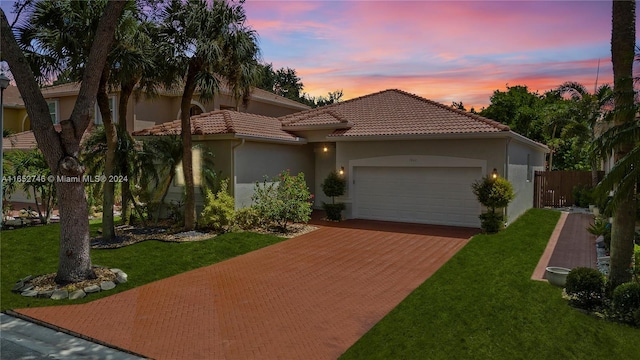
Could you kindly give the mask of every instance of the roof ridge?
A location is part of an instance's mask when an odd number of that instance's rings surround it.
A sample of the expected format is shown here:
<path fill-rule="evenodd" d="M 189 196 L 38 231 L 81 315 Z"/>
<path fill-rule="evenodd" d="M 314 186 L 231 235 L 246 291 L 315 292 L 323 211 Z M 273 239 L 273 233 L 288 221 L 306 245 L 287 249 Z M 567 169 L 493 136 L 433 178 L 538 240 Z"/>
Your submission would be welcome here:
<path fill-rule="evenodd" d="M 457 109 L 451 107 L 443 104 L 402 90 L 396 89 L 392 89 L 392 90 L 400 93 L 431 104 L 450 111 L 457 113 L 485 123 L 488 125 L 495 127 L 503 131 L 509 131 L 510 127 L 509 126 L 488 118 L 484 117 L 480 115 Z"/>
<path fill-rule="evenodd" d="M 386 92 L 395 90 L 393 89 L 388 89 L 380 91 L 375 93 L 363 95 L 358 97 L 343 101 L 335 102 L 331 104 L 325 105 L 321 107 L 309 109 L 279 117 L 280 121 L 284 121 L 288 118 L 296 117 L 307 114 L 315 112 L 326 111 L 330 110 L 335 107 L 345 104 L 380 94 Z M 308 116 L 300 119 L 300 120 L 308 118 L 312 116 Z"/>
<path fill-rule="evenodd" d="M 236 133 L 236 129 L 235 129 L 232 117 L 229 110 L 218 110 L 222 115 L 226 126 L 228 131 L 231 133 Z"/>

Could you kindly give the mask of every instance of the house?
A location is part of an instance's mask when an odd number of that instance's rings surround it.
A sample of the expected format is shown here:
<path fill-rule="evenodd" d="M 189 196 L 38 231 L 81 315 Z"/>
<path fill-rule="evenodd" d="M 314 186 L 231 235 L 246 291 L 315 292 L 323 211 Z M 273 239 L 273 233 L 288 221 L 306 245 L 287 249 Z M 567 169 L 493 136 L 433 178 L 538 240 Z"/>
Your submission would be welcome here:
<path fill-rule="evenodd" d="M 238 208 L 250 205 L 255 182 L 274 176 L 284 169 L 290 169 L 291 173 L 304 172 L 308 185 L 315 196 L 315 208 L 330 200 L 322 193 L 321 182 L 332 171 L 340 171 L 347 180 L 348 192 L 339 200 L 346 203 L 345 217 L 353 218 L 478 227 L 481 208 L 471 190 L 471 183 L 495 171 L 513 184 L 516 197 L 506 211 L 510 222 L 533 206 L 533 171 L 543 170 L 547 147 L 512 131 L 507 126 L 477 115 L 454 109 L 400 90 L 387 90 L 323 107 L 302 111 L 276 118 L 224 110 L 200 114 L 192 118 L 193 142 L 204 144 L 216 153 L 215 166 L 223 177 L 231 179 L 230 187 Z M 180 133 L 180 121 L 174 121 L 134 132 L 134 136 L 159 136 Z M 181 189 L 174 186 L 172 196 L 179 196 Z"/>
<path fill-rule="evenodd" d="M 196 96 L 191 102 L 192 106 L 190 110 L 192 115 L 218 110 L 226 109 L 277 117 L 308 109 L 308 106 L 255 87 L 247 104 L 237 104 L 230 94 L 229 90 L 224 87 L 217 93 L 212 100 L 205 101 Z M 127 128 L 130 132 L 173 120 L 180 117 L 180 103 L 182 94 L 181 90 L 160 89 L 155 97 L 142 96 L 138 97 L 132 96 L 127 106 Z M 41 91 L 49 106 L 52 121 L 55 125 L 62 120 L 70 117 L 81 85 L 76 82 L 41 88 Z M 5 90 L 4 118 L 5 122 L 4 127 L 15 133 L 31 130 L 30 120 L 26 112 L 23 101 L 16 86 L 11 86 Z M 118 123 L 119 90 L 109 93 L 110 107 L 114 121 Z M 94 113 L 94 122 L 99 125 L 102 121 L 96 103 Z"/>
<path fill-rule="evenodd" d="M 238 103 L 234 100 L 229 91 L 224 86 L 210 101 L 204 101 L 196 95 L 191 102 L 190 114 L 195 115 L 212 111 L 228 109 L 249 113 L 277 117 L 308 109 L 308 106 L 258 88 L 253 88 L 249 100 L 246 104 Z M 182 92 L 177 90 L 160 89 L 157 96 L 151 97 L 144 96 L 130 98 L 127 108 L 127 130 L 130 132 L 170 121 L 180 117 L 180 105 Z M 37 145 L 26 109 L 17 87 L 11 86 L 4 91 L 4 127 L 11 130 L 13 134 L 2 142 L 3 151 L 36 149 Z M 68 83 L 42 88 L 41 91 L 48 104 L 52 122 L 58 125 L 61 120 L 70 118 L 80 87 L 80 83 Z M 114 122 L 118 122 L 119 91 L 115 91 L 109 94 L 111 112 Z M 31 202 L 17 190 L 12 196 L 12 200 L 18 202 Z M 94 112 L 94 124 L 101 124 L 102 120 L 96 104 Z"/>

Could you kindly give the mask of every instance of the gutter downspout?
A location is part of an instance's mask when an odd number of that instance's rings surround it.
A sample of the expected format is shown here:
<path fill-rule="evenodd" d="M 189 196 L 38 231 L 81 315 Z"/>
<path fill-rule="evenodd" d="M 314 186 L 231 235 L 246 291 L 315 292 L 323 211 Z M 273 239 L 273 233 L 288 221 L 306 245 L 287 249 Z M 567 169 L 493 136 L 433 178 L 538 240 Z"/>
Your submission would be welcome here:
<path fill-rule="evenodd" d="M 504 178 L 508 180 L 509 180 L 509 170 L 508 172 L 509 166 L 510 156 L 509 151 L 510 147 L 511 137 L 507 137 L 505 147 L 505 161 Z M 505 226 L 509 225 L 508 218 L 508 204 L 504 209 L 504 214 L 503 214 L 505 221 Z"/>
<path fill-rule="evenodd" d="M 245 140 L 246 139 L 242 138 L 240 143 L 232 146 L 231 151 L 231 165 L 232 163 L 231 170 L 231 177 L 234 181 L 230 184 L 231 186 L 230 192 L 234 199 L 234 208 L 238 209 L 237 208 L 237 205 L 235 201 L 235 196 L 236 174 L 235 152 L 237 148 L 244 145 L 245 144 Z"/>

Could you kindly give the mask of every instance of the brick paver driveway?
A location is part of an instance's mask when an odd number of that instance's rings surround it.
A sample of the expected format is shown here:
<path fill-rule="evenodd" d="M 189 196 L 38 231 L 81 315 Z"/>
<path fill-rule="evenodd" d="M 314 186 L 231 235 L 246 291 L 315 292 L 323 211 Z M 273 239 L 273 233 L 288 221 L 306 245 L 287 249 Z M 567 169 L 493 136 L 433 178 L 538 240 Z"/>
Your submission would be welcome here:
<path fill-rule="evenodd" d="M 336 226 L 326 227 L 284 242 L 210 266 L 191 271 L 86 304 L 15 310 L 22 314 L 149 357 L 160 359 L 335 359 L 340 355 L 460 249 L 477 230 L 457 228 L 361 221 L 346 221 Z"/>

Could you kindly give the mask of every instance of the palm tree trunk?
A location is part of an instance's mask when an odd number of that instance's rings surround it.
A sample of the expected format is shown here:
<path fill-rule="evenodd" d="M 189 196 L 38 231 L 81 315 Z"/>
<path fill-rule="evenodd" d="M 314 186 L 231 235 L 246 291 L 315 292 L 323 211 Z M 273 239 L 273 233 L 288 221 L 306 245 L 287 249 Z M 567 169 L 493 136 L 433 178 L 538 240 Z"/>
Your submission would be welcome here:
<path fill-rule="evenodd" d="M 184 90 L 181 102 L 181 131 L 183 150 L 183 158 L 182 158 L 185 187 L 184 226 L 184 230 L 193 230 L 195 226 L 196 211 L 195 210 L 195 190 L 193 173 L 192 152 L 192 142 L 190 116 L 190 111 L 192 97 L 195 91 L 195 78 L 199 70 L 198 60 L 194 58 L 190 63 L 185 82 Z"/>
<path fill-rule="evenodd" d="M 121 84 L 120 96 L 118 110 L 119 116 L 118 114 L 119 121 L 118 126 L 120 136 L 129 136 L 129 131 L 128 127 L 129 123 L 127 116 L 128 103 L 135 86 L 139 80 L 139 77 Z M 131 175 L 129 172 L 128 161 L 120 161 L 121 165 L 120 172 L 124 180 L 121 184 L 121 191 L 122 195 L 121 202 L 121 212 L 122 222 L 128 225 L 131 211 L 129 203 L 132 199 L 129 178 Z M 127 154 L 120 154 L 121 157 L 127 158 Z M 131 130 L 133 131 L 134 126 L 131 126 Z"/>
<path fill-rule="evenodd" d="M 611 45 L 614 81 L 615 123 L 617 125 L 634 120 L 635 115 L 634 104 L 633 71 L 632 73 L 635 45 L 635 0 L 633 1 L 613 1 Z M 623 199 L 614 210 L 614 220 L 612 226 L 611 253 L 609 281 L 611 290 L 623 283 L 631 280 L 632 276 L 629 268 L 633 254 L 633 247 L 635 224 L 635 214 L 634 187 L 630 187 L 629 194 L 622 194 Z M 627 143 L 618 145 L 614 155 L 614 161 L 617 162 L 624 157 L 634 145 Z"/>
<path fill-rule="evenodd" d="M 96 100 L 101 114 L 105 130 L 107 146 L 107 152 L 105 157 L 104 174 L 105 181 L 103 185 L 102 237 L 107 241 L 113 239 L 115 235 L 114 212 L 113 214 L 115 191 L 115 184 L 112 180 L 114 173 L 115 157 L 117 149 L 117 135 L 109 106 L 109 98 L 107 92 L 106 85 L 110 75 L 109 67 L 105 67 L 102 73 Z"/>

